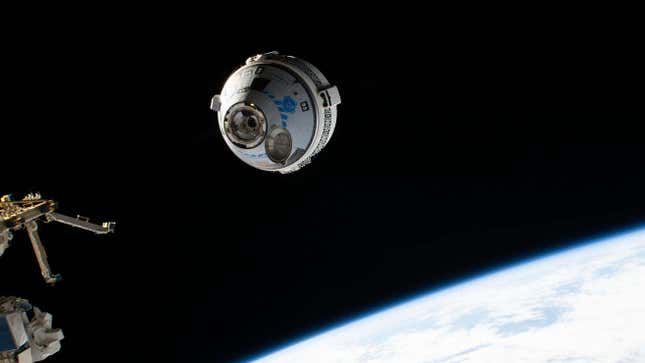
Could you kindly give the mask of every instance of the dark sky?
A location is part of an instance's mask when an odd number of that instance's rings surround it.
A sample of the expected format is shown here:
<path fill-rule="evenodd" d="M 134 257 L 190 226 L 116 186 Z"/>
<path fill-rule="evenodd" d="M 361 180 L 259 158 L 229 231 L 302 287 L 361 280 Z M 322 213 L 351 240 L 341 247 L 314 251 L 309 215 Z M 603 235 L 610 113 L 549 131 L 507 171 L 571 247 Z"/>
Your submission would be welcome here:
<path fill-rule="evenodd" d="M 194 18 L 152 13 L 138 17 L 116 10 L 63 21 L 32 17 L 19 28 L 28 30 L 10 41 L 9 66 L 4 69 L 0 135 L 6 140 L 0 193 L 38 191 L 60 202 L 60 211 L 117 220 L 117 235 L 100 237 L 52 224 L 42 227 L 42 238 L 49 247 L 51 264 L 66 277 L 59 287 L 47 288 L 41 281 L 25 235 L 17 234 L 12 248 L 0 259 L 0 294 L 22 295 L 51 313 L 67 335 L 62 352 L 50 362 L 66 362 L 109 361 L 122 354 L 127 362 L 160 356 L 180 362 L 227 362 L 259 354 L 370 311 L 503 265 L 563 247 L 580 240 L 645 223 L 645 147 L 639 127 L 644 115 L 634 67 L 636 51 L 624 37 L 571 29 L 551 33 L 486 24 L 469 28 L 454 24 L 395 26 L 383 20 L 360 24 L 343 19 L 330 31 L 295 32 L 307 22 L 278 22 L 265 32 L 243 31 L 202 14 Z M 312 164 L 294 175 L 267 174 L 246 166 L 229 152 L 216 127 L 216 116 L 207 108 L 211 95 L 218 93 L 227 77 L 250 55 L 273 50 L 301 57 L 316 65 L 340 90 L 343 99 L 333 140 Z M 115 344 L 121 351 L 95 348 Z"/>

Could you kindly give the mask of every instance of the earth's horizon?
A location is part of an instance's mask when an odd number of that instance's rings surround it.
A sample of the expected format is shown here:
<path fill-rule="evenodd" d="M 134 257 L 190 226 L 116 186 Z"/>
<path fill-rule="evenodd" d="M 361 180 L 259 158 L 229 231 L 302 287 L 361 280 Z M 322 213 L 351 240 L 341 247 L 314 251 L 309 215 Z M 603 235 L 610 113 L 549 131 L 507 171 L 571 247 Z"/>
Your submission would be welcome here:
<path fill-rule="evenodd" d="M 640 228 L 589 241 L 563 250 L 496 270 L 440 290 L 436 290 L 334 328 L 281 349 L 246 361 L 260 363 L 323 363 L 492 362 L 585 362 L 645 362 L 645 228 Z"/>

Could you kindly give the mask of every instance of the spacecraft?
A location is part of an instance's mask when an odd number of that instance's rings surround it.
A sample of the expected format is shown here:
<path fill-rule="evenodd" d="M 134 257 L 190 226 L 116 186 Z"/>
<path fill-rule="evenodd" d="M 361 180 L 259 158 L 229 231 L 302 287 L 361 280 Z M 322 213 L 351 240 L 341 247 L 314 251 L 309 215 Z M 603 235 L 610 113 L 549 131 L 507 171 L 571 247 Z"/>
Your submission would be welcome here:
<path fill-rule="evenodd" d="M 39 362 L 56 353 L 61 349 L 60 341 L 65 337 L 60 329 L 52 329 L 52 315 L 41 311 L 36 307 L 32 307 L 27 300 L 14 297 L 0 297 L 0 363 L 26 363 Z"/>
<path fill-rule="evenodd" d="M 54 284 L 61 280 L 61 275 L 52 274 L 48 261 L 47 254 L 38 233 L 38 221 L 51 222 L 57 222 L 92 232 L 96 234 L 105 234 L 114 232 L 115 222 L 107 222 L 100 224 L 96 224 L 81 216 L 71 217 L 55 212 L 57 206 L 54 201 L 42 198 L 40 194 L 36 193 L 27 195 L 21 200 L 14 201 L 10 195 L 6 195 L 0 198 L 0 257 L 4 253 L 13 237 L 13 232 L 22 229 L 26 229 L 30 239 L 44 279 L 49 284 Z"/>
<path fill-rule="evenodd" d="M 342 101 L 337 87 L 330 84 L 318 69 L 306 61 L 293 57 L 271 52 L 248 58 L 245 65 L 235 71 L 227 80 L 220 95 L 215 95 L 211 101 L 211 109 L 218 112 L 219 127 L 226 143 L 236 156 L 249 165 L 261 170 L 284 173 L 291 173 L 310 163 L 313 157 L 327 145 L 335 129 L 337 116 L 337 106 Z"/>

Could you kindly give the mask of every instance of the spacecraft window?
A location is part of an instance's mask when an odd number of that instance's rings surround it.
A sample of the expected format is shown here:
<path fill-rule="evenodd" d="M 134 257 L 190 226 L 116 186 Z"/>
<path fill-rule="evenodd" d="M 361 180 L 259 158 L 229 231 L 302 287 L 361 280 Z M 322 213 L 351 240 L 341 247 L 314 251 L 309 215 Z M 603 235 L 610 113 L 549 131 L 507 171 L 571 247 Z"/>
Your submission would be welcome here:
<path fill-rule="evenodd" d="M 269 134 L 267 138 L 265 147 L 266 147 L 267 156 L 273 161 L 277 163 L 284 163 L 291 154 L 292 146 L 292 139 L 289 131 L 283 128 L 274 128 Z"/>
<path fill-rule="evenodd" d="M 265 78 L 255 78 L 252 82 L 250 88 L 257 91 L 262 92 L 272 80 Z"/>

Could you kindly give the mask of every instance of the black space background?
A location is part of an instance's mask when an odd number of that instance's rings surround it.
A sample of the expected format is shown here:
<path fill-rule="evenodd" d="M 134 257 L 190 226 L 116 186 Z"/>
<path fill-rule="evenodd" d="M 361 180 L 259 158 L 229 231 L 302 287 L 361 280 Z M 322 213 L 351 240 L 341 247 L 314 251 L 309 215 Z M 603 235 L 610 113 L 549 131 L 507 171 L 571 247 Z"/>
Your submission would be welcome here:
<path fill-rule="evenodd" d="M 67 333 L 62 352 L 50 362 L 125 361 L 227 362 L 254 356 L 363 313 L 515 261 L 566 246 L 579 240 L 645 224 L 645 145 L 639 123 L 643 122 L 642 84 L 629 21 L 609 30 L 602 18 L 568 28 L 543 21 L 525 25 L 523 17 L 508 25 L 492 22 L 444 21 L 412 17 L 412 8 L 377 18 L 353 16 L 332 18 L 333 26 L 313 26 L 306 16 L 240 29 L 237 20 L 203 8 L 193 17 L 180 11 L 154 12 L 101 8 L 63 17 L 22 12 L 19 21 L 7 27 L 3 55 L 1 125 L 3 168 L 0 172 L 0 193 L 38 191 L 60 202 L 60 211 L 117 221 L 117 235 L 101 237 L 53 224 L 40 227 L 54 270 L 63 274 L 65 281 L 53 289 L 42 284 L 26 235 L 17 232 L 13 245 L 0 260 L 0 295 L 21 295 L 55 315 L 55 323 Z M 330 145 L 305 170 L 288 176 L 268 174 L 250 168 L 230 154 L 216 127 L 216 115 L 208 110 L 209 98 L 220 90 L 228 75 L 250 55 L 273 50 L 298 56 L 315 64 L 341 91 L 338 126 Z"/>

